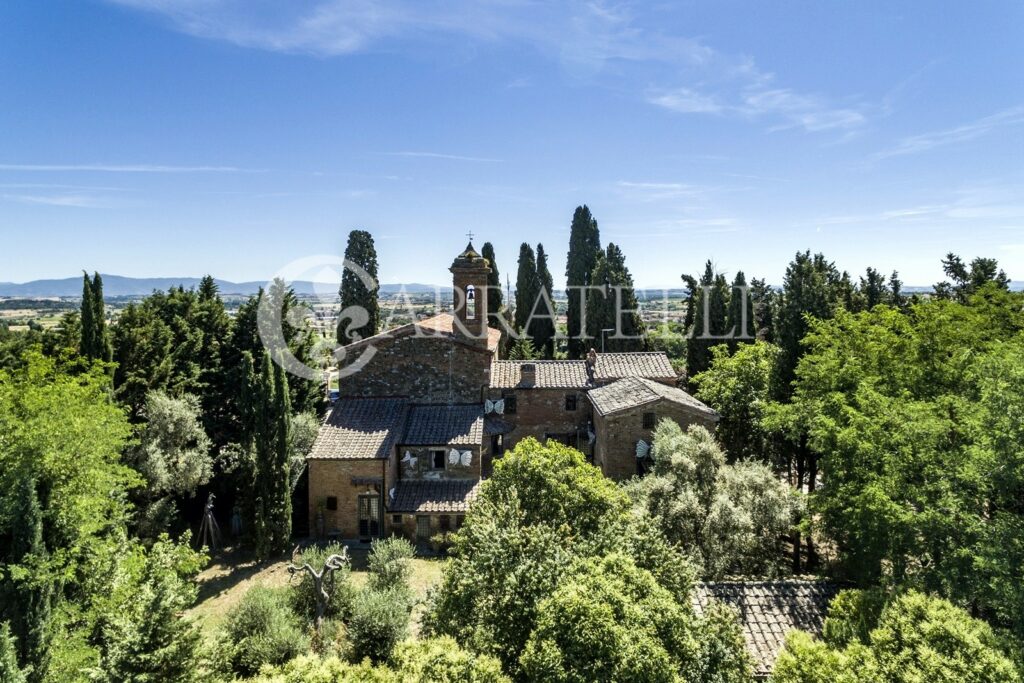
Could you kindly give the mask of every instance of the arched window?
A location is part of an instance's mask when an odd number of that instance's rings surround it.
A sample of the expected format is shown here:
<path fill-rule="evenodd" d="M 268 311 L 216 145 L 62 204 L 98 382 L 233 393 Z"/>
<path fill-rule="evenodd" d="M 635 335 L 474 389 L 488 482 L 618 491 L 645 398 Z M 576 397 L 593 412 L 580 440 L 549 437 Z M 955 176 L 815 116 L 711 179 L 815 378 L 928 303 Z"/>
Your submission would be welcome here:
<path fill-rule="evenodd" d="M 469 284 L 466 288 L 466 317 L 471 320 L 476 318 L 476 296 L 475 287 Z"/>

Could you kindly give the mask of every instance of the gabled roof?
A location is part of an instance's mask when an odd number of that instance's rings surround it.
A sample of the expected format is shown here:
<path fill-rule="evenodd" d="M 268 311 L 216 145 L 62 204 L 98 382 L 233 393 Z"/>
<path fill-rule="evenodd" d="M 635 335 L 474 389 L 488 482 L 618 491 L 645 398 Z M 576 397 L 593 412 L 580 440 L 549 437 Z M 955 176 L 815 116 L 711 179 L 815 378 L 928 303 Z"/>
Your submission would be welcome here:
<path fill-rule="evenodd" d="M 588 375 L 586 360 L 539 360 L 529 361 L 497 360 L 492 363 L 491 374 L 491 388 L 586 388 L 612 380 L 628 377 L 641 377 L 674 382 L 676 374 L 665 352 L 635 352 L 630 353 L 610 353 L 598 354 L 592 380 Z M 529 364 L 535 365 L 535 378 L 532 385 L 525 384 L 522 379 L 522 367 Z"/>
<path fill-rule="evenodd" d="M 738 612 L 748 650 L 754 661 L 756 675 L 761 678 L 770 675 L 776 659 L 784 644 L 786 635 L 790 630 L 797 629 L 820 635 L 829 604 L 841 588 L 836 584 L 824 581 L 793 580 L 700 583 L 695 586 L 692 601 L 695 612 L 702 615 L 714 599 L 727 604 Z"/>
<path fill-rule="evenodd" d="M 596 388 L 587 393 L 596 411 L 602 415 L 608 415 L 663 400 L 682 405 L 711 419 L 718 420 L 718 414 L 712 409 L 683 390 L 673 386 L 669 386 L 644 378 L 630 377 L 615 381 L 608 385 Z"/>
<path fill-rule="evenodd" d="M 320 429 L 308 459 L 363 459 L 386 458 L 390 453 L 397 437 L 402 432 L 409 408 L 407 400 L 400 398 L 345 398 L 337 401 L 327 419 Z"/>
<path fill-rule="evenodd" d="M 410 408 L 404 436 L 398 441 L 403 445 L 458 445 L 480 446 L 483 440 L 484 422 L 483 405 L 415 405 Z"/>
<path fill-rule="evenodd" d="M 481 480 L 451 480 L 441 480 L 401 481 L 396 485 L 394 498 L 389 502 L 388 511 L 398 513 L 465 513 L 476 497 Z"/>
<path fill-rule="evenodd" d="M 455 317 L 450 313 L 442 313 L 423 320 L 410 323 L 351 343 L 343 347 L 347 353 L 366 346 L 371 346 L 391 339 L 409 336 L 417 336 L 427 338 L 446 338 L 465 345 L 472 349 L 484 350 L 483 345 L 476 345 L 472 339 L 467 339 L 456 326 Z M 486 348 L 487 352 L 494 352 L 499 344 L 501 336 L 501 330 L 489 327 Z"/>

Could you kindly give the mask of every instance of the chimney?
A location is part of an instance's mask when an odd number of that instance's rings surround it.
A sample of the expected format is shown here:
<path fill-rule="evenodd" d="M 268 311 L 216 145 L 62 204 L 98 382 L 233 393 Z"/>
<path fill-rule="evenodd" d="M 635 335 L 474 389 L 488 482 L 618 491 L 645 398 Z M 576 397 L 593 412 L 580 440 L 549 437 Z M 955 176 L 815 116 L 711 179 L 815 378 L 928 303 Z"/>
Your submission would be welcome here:
<path fill-rule="evenodd" d="M 595 349 L 591 348 L 587 354 L 586 363 L 586 371 L 589 384 L 593 384 L 595 380 L 597 353 Z"/>
<path fill-rule="evenodd" d="M 525 387 L 531 387 L 535 385 L 536 377 L 536 365 L 533 363 L 523 363 L 520 367 L 520 371 L 521 377 L 520 384 Z"/>

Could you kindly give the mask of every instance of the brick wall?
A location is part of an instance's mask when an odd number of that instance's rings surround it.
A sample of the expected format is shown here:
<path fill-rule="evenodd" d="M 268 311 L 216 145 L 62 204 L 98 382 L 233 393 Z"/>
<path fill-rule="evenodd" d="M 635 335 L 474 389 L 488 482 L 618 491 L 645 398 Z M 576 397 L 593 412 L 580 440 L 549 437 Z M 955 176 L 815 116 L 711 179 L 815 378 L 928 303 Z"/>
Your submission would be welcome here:
<path fill-rule="evenodd" d="M 680 424 L 684 429 L 692 424 L 700 424 L 713 431 L 715 427 L 715 422 L 702 415 L 676 403 L 662 400 L 658 402 L 608 416 L 595 414 L 595 428 L 597 439 L 595 444 L 594 461 L 607 477 L 619 481 L 630 478 L 638 473 L 636 454 L 636 444 L 639 439 L 652 443 L 653 430 L 643 428 L 643 413 L 654 412 L 657 420 L 668 418 Z"/>
<path fill-rule="evenodd" d="M 357 538 L 359 534 L 357 501 L 359 494 L 376 491 L 380 493 L 381 486 L 376 487 L 365 484 L 352 484 L 352 478 L 373 478 L 380 479 L 384 477 L 386 460 L 379 459 L 365 460 L 341 459 L 337 460 L 309 460 L 309 513 L 311 534 L 316 534 L 317 504 L 332 496 L 337 498 L 337 511 L 324 510 L 325 528 L 326 532 L 339 531 L 341 538 L 350 539 Z M 381 499 L 383 509 L 384 496 Z"/>
<path fill-rule="evenodd" d="M 581 431 L 583 435 L 577 447 L 586 454 L 589 450 L 585 437 L 587 424 L 591 418 L 592 408 L 583 391 L 574 389 L 546 389 L 533 388 L 527 389 L 504 390 L 490 389 L 488 398 L 498 399 L 511 393 L 515 394 L 517 407 L 516 413 L 505 413 L 500 419 L 515 426 L 515 430 L 504 436 L 504 449 L 509 450 L 526 437 L 533 437 L 542 442 L 547 434 L 568 434 Z M 575 395 L 577 404 L 576 411 L 567 411 L 565 407 L 567 395 Z"/>
<path fill-rule="evenodd" d="M 341 379 L 339 389 L 341 397 L 403 396 L 415 401 L 430 403 L 480 402 L 483 387 L 489 383 L 490 364 L 493 354 L 479 347 L 471 347 L 448 338 L 412 335 L 384 340 L 376 344 L 376 354 L 357 372 Z"/>
<path fill-rule="evenodd" d="M 453 464 L 449 462 L 449 454 L 451 446 L 401 446 L 397 448 L 400 468 L 399 480 L 471 479 L 476 480 L 481 478 L 482 465 L 481 460 L 481 451 L 480 447 L 460 446 L 455 449 L 461 452 L 467 450 L 473 453 L 470 465 L 464 466 L 461 462 Z M 434 450 L 444 450 L 444 469 L 433 469 L 433 454 Z M 407 451 L 415 458 L 415 465 L 402 461 Z"/>

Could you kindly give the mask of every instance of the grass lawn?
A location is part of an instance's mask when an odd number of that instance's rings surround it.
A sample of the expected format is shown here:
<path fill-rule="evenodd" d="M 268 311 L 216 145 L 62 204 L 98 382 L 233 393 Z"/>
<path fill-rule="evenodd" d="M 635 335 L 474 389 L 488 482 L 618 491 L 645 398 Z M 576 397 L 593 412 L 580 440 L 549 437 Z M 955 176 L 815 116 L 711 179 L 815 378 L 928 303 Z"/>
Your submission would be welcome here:
<path fill-rule="evenodd" d="M 201 627 L 206 638 L 214 638 L 228 611 L 239 603 L 246 591 L 255 586 L 282 587 L 298 580 L 298 576 L 292 577 L 287 570 L 289 560 L 271 560 L 260 563 L 255 562 L 248 551 L 235 548 L 227 548 L 212 554 L 210 565 L 197 576 L 199 591 L 197 603 L 189 612 Z M 440 580 L 444 560 L 433 558 L 417 557 L 412 560 L 413 568 L 410 584 L 417 598 L 422 599 L 429 588 Z M 349 555 L 352 560 L 352 581 L 355 586 L 362 587 L 367 579 L 366 563 L 369 547 L 356 545 L 349 548 Z M 411 626 L 412 635 L 419 635 L 419 617 L 423 608 L 420 603 L 414 608 Z"/>

